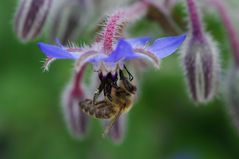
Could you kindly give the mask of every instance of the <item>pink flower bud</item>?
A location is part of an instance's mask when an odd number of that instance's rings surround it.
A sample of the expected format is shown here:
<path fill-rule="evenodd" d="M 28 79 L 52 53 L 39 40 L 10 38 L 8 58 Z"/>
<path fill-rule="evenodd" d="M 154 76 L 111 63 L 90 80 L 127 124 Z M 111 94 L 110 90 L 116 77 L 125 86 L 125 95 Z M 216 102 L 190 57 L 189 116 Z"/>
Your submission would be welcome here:
<path fill-rule="evenodd" d="M 46 20 L 49 14 L 50 8 L 51 8 L 52 0 L 20 0 L 16 14 L 15 19 L 14 28 L 16 33 L 18 37 L 22 42 L 26 42 L 34 39 L 39 35 L 40 35 L 42 30 L 45 25 Z"/>
<path fill-rule="evenodd" d="M 86 134 L 87 130 L 88 122 L 88 117 L 81 111 L 79 106 L 79 102 L 84 99 L 85 96 L 83 91 L 82 88 L 82 79 L 85 69 L 85 67 L 83 67 L 79 72 L 74 75 L 74 78 L 72 82 L 65 90 L 63 96 L 63 105 L 62 103 L 63 114 L 65 117 L 66 123 L 69 130 L 74 137 L 79 138 Z"/>
<path fill-rule="evenodd" d="M 52 17 L 51 16 L 52 21 L 50 22 L 49 29 L 49 39 L 53 40 L 54 42 L 55 38 L 59 38 L 62 42 L 64 44 L 66 44 L 70 40 L 74 40 L 78 37 L 80 32 L 83 31 L 86 24 L 89 23 L 93 10 L 92 9 L 92 4 L 91 0 L 64 0 L 60 2 L 56 1 L 55 2 Z"/>

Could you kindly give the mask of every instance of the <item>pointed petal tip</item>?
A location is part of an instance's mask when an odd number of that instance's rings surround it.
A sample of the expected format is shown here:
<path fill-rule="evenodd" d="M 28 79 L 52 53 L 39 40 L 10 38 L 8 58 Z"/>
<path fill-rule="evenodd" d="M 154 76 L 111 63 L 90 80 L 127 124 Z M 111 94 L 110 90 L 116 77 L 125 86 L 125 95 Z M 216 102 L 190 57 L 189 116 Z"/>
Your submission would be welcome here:
<path fill-rule="evenodd" d="M 58 46 L 48 44 L 41 42 L 40 42 L 37 44 L 40 49 L 47 57 L 53 58 L 70 59 L 74 59 L 74 56 L 73 56 L 68 52 L 62 48 Z"/>
<path fill-rule="evenodd" d="M 183 33 L 185 34 L 178 35 L 178 38 L 182 40 L 182 43 L 187 37 L 187 33 Z"/>
<path fill-rule="evenodd" d="M 155 41 L 149 48 L 150 51 L 158 56 L 158 58 L 164 58 L 171 55 L 172 54 L 179 48 L 186 38 L 187 37 L 186 34 L 182 34 L 180 35 L 160 38 L 156 40 Z"/>
<path fill-rule="evenodd" d="M 64 47 L 62 44 L 60 39 L 56 38 L 55 37 L 55 42 L 58 46 L 63 47 Z"/>

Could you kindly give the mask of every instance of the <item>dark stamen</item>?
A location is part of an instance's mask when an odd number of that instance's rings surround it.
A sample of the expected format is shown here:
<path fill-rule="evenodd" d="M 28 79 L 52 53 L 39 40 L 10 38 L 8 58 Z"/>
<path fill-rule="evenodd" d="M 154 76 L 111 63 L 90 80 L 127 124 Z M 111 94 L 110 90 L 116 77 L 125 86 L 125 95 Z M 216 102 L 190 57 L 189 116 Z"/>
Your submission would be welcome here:
<path fill-rule="evenodd" d="M 118 75 L 117 73 L 113 75 L 111 74 L 113 73 L 109 73 L 105 76 L 104 77 L 102 73 L 100 73 L 99 76 L 98 76 L 101 82 L 100 86 L 99 87 L 95 93 L 93 98 L 93 102 L 95 103 L 97 99 L 102 92 L 103 91 L 104 96 L 108 98 L 108 99 L 112 101 L 111 93 L 112 89 L 112 87 L 116 88 L 120 88 L 119 87 L 117 84 L 118 79 Z M 122 77 L 123 72 L 120 72 L 120 73 Z M 125 80 L 125 77 L 124 78 Z"/>
<path fill-rule="evenodd" d="M 101 82 L 103 81 L 104 77 L 102 73 L 99 73 L 98 76 Z"/>

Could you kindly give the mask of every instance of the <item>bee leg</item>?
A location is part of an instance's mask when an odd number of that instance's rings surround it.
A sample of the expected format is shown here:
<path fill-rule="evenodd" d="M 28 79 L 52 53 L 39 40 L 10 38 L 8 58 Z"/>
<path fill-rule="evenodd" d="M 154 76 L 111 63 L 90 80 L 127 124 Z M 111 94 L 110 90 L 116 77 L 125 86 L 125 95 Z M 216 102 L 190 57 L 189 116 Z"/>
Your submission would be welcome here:
<path fill-rule="evenodd" d="M 105 82 L 101 82 L 101 83 L 99 87 L 95 92 L 93 98 L 93 104 L 95 104 L 99 96 L 104 89 L 105 85 Z"/>
<path fill-rule="evenodd" d="M 136 89 L 136 88 L 133 84 L 132 85 L 129 81 L 124 75 L 122 70 L 120 70 L 120 80 L 122 80 L 123 85 L 127 91 L 131 93 L 135 93 Z"/>
<path fill-rule="evenodd" d="M 103 137 L 107 137 L 105 136 L 108 135 L 109 131 L 110 131 L 114 124 L 119 118 L 122 112 L 122 108 L 120 108 L 117 113 L 110 122 L 109 125 L 108 124 L 104 131 L 102 135 Z"/>
<path fill-rule="evenodd" d="M 111 92 L 112 88 L 112 85 L 111 84 L 107 84 L 105 87 L 104 92 L 104 96 L 107 97 L 111 102 L 112 100 Z"/>
<path fill-rule="evenodd" d="M 101 92 L 99 89 L 97 89 L 94 94 L 93 99 L 93 104 L 95 104 Z"/>
<path fill-rule="evenodd" d="M 99 89 L 97 89 L 94 94 L 93 99 L 93 103 L 95 104 L 100 94 L 100 93 Z"/>
<path fill-rule="evenodd" d="M 107 98 L 111 101 L 113 100 L 111 95 L 109 94 L 107 94 Z"/>
<path fill-rule="evenodd" d="M 134 78 L 132 74 L 130 72 L 124 64 L 124 69 L 125 69 L 129 76 L 129 80 L 132 81 Z"/>
<path fill-rule="evenodd" d="M 123 84 L 125 88 L 128 92 L 135 93 L 136 89 L 137 88 L 126 79 L 124 79 L 123 82 Z"/>

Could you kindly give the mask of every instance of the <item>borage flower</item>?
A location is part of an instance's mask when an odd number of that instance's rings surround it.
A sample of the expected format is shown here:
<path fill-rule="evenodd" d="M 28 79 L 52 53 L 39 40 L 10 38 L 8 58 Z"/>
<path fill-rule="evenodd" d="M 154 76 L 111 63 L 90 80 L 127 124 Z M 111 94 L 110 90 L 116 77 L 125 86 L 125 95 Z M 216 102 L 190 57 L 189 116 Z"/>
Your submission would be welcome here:
<path fill-rule="evenodd" d="M 96 41 L 91 45 L 83 47 L 78 47 L 72 43 L 70 46 L 63 46 L 57 41 L 58 45 L 53 45 L 42 43 L 37 44 L 41 50 L 48 58 L 44 68 L 48 69 L 49 64 L 55 59 L 72 59 L 77 61 L 75 67 L 77 72 L 84 66 L 88 64 L 92 64 L 95 72 L 97 71 L 100 83 L 98 88 L 91 98 L 79 101 L 81 110 L 91 116 L 102 119 L 110 119 L 110 123 L 106 130 L 105 134 L 107 133 L 123 112 L 126 112 L 130 109 L 134 102 L 134 95 L 136 92 L 136 85 L 135 87 L 132 81 L 134 77 L 126 67 L 126 63 L 130 64 L 131 61 L 140 60 L 146 60 L 151 62 L 157 68 L 159 68 L 159 61 L 175 52 L 185 39 L 186 35 L 182 35 L 170 37 L 159 38 L 152 42 L 152 38 L 147 36 L 135 38 L 124 38 L 124 32 L 126 24 L 136 17 L 134 13 L 138 15 L 140 11 L 144 10 L 146 4 L 139 3 L 128 9 L 116 11 L 106 19 L 104 28 L 99 37 L 97 36 Z M 128 77 L 124 76 L 126 72 L 130 76 Z M 137 65 L 135 69 L 141 69 Z M 98 99 L 103 98 L 103 101 Z"/>
<path fill-rule="evenodd" d="M 168 37 L 160 38 L 155 40 L 152 45 L 148 45 L 151 39 L 150 37 L 141 37 L 137 38 L 127 39 L 122 38 L 113 44 L 112 48 L 108 48 L 101 42 L 96 42 L 91 46 L 81 47 L 77 47 L 72 45 L 71 47 L 66 47 L 61 45 L 57 40 L 58 46 L 44 43 L 39 43 L 38 45 L 41 50 L 48 58 L 48 59 L 44 67 L 47 71 L 50 63 L 50 59 L 73 59 L 77 61 L 76 65 L 76 69 L 79 70 L 84 64 L 89 63 L 93 64 L 95 71 L 103 74 L 103 76 L 107 75 L 109 72 L 113 75 L 117 73 L 119 69 L 124 69 L 124 64 L 128 61 L 137 59 L 150 60 L 156 68 L 159 68 L 159 60 L 168 56 L 175 52 L 185 39 L 185 35 L 178 35 L 180 36 Z"/>

